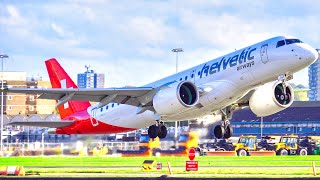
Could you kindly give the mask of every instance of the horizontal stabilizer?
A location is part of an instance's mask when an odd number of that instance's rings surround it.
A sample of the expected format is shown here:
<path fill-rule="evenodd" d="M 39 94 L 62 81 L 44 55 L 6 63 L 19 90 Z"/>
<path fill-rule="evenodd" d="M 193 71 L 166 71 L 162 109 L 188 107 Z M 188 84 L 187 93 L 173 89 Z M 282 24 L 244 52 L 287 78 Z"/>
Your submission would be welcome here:
<path fill-rule="evenodd" d="M 66 127 L 71 125 L 76 121 L 62 121 L 58 120 L 54 121 L 43 121 L 45 120 L 34 121 L 18 120 L 16 121 L 12 121 L 4 125 L 16 125 L 27 126 L 44 127 L 55 128 L 59 128 Z"/>

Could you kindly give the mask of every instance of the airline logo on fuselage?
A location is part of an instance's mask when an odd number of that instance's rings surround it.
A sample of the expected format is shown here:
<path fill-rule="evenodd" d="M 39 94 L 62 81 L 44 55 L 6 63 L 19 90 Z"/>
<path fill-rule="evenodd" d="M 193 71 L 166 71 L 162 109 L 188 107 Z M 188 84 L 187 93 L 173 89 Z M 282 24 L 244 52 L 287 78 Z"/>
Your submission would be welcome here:
<path fill-rule="evenodd" d="M 257 49 L 249 47 L 248 49 L 244 49 L 241 53 L 233 56 L 227 57 L 222 57 L 222 59 L 220 61 L 212 63 L 213 64 L 204 64 L 204 65 L 201 71 L 199 71 L 198 75 L 199 75 L 201 79 L 204 73 L 206 77 L 209 73 L 211 75 L 219 72 L 229 67 L 233 67 L 239 65 L 241 65 L 237 67 L 237 70 L 239 70 L 243 69 L 247 67 L 250 67 L 254 65 L 254 62 L 252 61 L 247 63 L 247 61 L 252 60 L 254 59 L 254 55 L 251 53 Z"/>

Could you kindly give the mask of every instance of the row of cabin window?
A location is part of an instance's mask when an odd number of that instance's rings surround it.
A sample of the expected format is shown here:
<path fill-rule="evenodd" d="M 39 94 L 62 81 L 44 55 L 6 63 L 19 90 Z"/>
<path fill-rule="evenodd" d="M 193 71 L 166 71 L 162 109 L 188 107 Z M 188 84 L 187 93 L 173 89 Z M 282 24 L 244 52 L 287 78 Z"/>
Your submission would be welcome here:
<path fill-rule="evenodd" d="M 195 77 L 194 76 L 194 74 L 191 74 L 191 78 Z M 189 79 L 188 78 L 188 76 L 185 76 L 185 80 Z M 184 78 L 180 78 L 180 81 L 184 80 L 182 79 Z"/>
<path fill-rule="evenodd" d="M 113 103 L 111 106 L 112 109 L 115 105 L 120 105 L 120 103 Z M 100 108 L 100 112 L 104 111 L 103 110 L 103 108 Z M 107 111 L 109 107 L 108 108 L 109 105 L 107 105 L 106 108 Z"/>

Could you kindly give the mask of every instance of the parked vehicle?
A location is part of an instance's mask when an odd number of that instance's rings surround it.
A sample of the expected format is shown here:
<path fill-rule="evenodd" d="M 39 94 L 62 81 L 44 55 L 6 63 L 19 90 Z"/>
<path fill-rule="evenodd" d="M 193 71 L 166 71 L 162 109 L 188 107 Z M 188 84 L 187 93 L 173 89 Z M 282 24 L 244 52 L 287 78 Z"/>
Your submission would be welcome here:
<path fill-rule="evenodd" d="M 273 149 L 276 153 L 278 155 L 302 155 L 300 156 L 308 155 L 308 152 L 307 147 L 301 146 L 299 142 L 299 137 L 296 135 L 287 135 L 281 137 L 280 142 L 274 144 Z"/>

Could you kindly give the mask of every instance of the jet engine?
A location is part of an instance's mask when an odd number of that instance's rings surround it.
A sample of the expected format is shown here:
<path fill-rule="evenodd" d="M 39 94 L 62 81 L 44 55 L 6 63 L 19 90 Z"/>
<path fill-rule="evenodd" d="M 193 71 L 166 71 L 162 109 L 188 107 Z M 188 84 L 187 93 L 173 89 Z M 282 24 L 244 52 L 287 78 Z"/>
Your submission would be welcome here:
<path fill-rule="evenodd" d="M 287 108 L 293 103 L 294 97 L 294 93 L 293 89 L 289 84 L 280 82 L 279 81 L 275 83 L 274 82 L 268 83 L 264 85 L 257 88 L 250 98 L 249 102 L 249 106 L 252 111 L 258 116 L 261 117 L 270 115 L 278 112 Z"/>
<path fill-rule="evenodd" d="M 160 114 L 161 115 L 169 115 L 180 112 L 185 109 L 190 108 L 194 106 L 198 103 L 199 97 L 199 92 L 197 88 L 192 82 L 188 81 L 184 81 L 179 83 L 175 83 L 169 86 L 163 88 L 157 92 L 153 99 L 153 106 L 156 112 Z"/>

